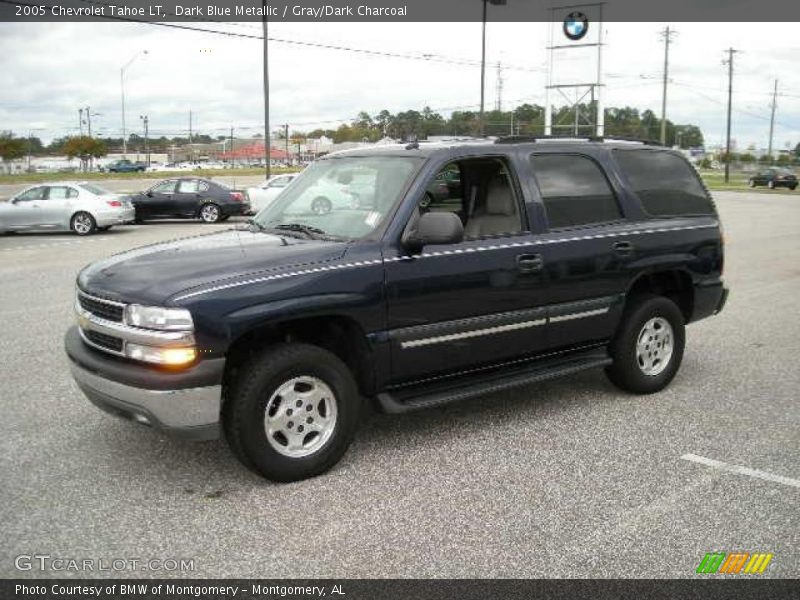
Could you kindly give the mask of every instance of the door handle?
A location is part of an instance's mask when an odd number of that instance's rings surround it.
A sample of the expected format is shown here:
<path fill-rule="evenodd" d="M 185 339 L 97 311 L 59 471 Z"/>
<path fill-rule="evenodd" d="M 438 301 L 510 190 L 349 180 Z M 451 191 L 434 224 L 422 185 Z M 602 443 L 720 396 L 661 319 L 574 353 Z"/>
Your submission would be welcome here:
<path fill-rule="evenodd" d="M 541 271 L 543 267 L 543 259 L 541 254 L 523 254 L 517 256 L 516 259 L 518 270 L 523 273 L 529 273 Z"/>
<path fill-rule="evenodd" d="M 635 247 L 631 242 L 627 241 L 618 241 L 613 244 L 612 247 L 615 253 L 620 256 L 629 256 L 633 254 Z"/>

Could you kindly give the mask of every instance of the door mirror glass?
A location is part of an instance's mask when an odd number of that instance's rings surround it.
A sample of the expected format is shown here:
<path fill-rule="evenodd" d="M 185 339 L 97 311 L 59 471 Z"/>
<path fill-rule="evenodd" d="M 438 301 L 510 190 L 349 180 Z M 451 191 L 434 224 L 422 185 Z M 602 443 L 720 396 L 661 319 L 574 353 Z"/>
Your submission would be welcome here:
<path fill-rule="evenodd" d="M 429 212 L 421 215 L 414 225 L 412 224 L 403 240 L 404 247 L 411 253 L 419 253 L 426 245 L 433 245 L 456 244 L 462 242 L 464 238 L 464 229 L 461 220 L 456 214 L 448 212 Z"/>

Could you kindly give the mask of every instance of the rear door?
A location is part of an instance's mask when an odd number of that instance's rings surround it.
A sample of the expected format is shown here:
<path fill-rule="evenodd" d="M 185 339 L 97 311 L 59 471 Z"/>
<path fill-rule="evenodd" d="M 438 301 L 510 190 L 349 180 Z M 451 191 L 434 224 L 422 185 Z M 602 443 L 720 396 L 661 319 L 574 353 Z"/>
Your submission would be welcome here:
<path fill-rule="evenodd" d="M 175 213 L 184 216 L 196 216 L 201 199 L 201 184 L 202 186 L 202 191 L 208 191 L 208 184 L 197 179 L 180 179 L 178 183 L 174 196 L 174 207 Z"/>
<path fill-rule="evenodd" d="M 635 239 L 627 234 L 629 227 L 624 217 L 617 194 L 597 157 L 585 154 L 566 153 L 533 153 L 529 158 L 533 179 L 547 222 L 547 233 L 542 237 L 540 250 L 548 283 L 549 324 L 547 332 L 549 348 L 563 348 L 607 339 L 613 334 L 621 312 L 623 298 L 628 282 L 627 265 L 635 258 Z"/>
<path fill-rule="evenodd" d="M 41 201 L 43 220 L 45 225 L 49 227 L 61 226 L 68 223 L 70 218 L 70 206 L 71 198 L 77 197 L 77 192 L 72 188 L 68 186 L 48 186 L 48 192 L 45 200 Z"/>

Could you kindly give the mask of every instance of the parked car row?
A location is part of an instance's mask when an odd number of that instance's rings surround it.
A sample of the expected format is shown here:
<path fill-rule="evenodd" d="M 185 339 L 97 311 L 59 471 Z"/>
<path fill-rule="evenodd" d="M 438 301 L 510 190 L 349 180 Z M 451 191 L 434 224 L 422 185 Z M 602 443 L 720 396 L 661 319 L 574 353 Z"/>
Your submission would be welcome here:
<path fill-rule="evenodd" d="M 166 179 L 157 183 L 145 191 L 131 195 L 118 194 L 91 183 L 70 181 L 39 184 L 27 188 L 6 202 L 0 202 L 0 233 L 23 231 L 72 231 L 80 236 L 110 229 L 114 225 L 166 218 L 193 218 L 208 223 L 222 222 L 235 215 L 246 215 L 252 212 L 245 191 L 232 189 L 221 183 L 201 178 L 187 177 Z"/>

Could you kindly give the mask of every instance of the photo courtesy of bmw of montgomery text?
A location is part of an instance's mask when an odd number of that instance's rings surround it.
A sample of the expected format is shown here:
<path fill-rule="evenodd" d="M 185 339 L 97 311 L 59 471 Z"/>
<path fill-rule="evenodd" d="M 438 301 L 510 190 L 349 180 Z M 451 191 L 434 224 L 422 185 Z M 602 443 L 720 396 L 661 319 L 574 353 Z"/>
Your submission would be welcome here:
<path fill-rule="evenodd" d="M 721 226 L 714 204 L 694 169 L 680 153 L 649 144 L 597 139 L 554 140 L 513 137 L 467 143 L 391 145 L 336 153 L 314 162 L 245 227 L 130 250 L 88 266 L 77 276 L 77 322 L 64 339 L 74 379 L 93 403 L 110 412 L 168 432 L 203 439 L 224 435 L 243 464 L 272 480 L 293 481 L 323 473 L 339 461 L 353 438 L 364 401 L 392 414 L 414 410 L 602 366 L 617 387 L 635 393 L 655 393 L 669 384 L 681 365 L 687 324 L 720 312 L 725 304 Z M 333 186 L 359 201 L 332 203 L 328 210 L 314 210 L 319 189 Z"/>

